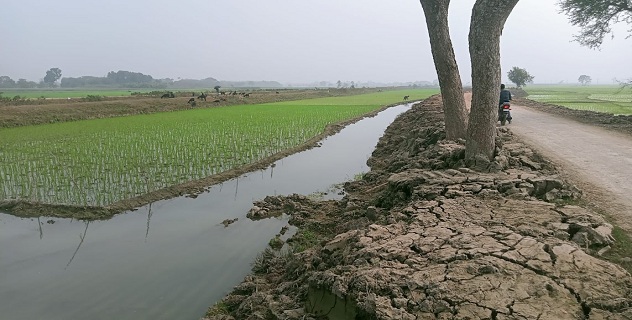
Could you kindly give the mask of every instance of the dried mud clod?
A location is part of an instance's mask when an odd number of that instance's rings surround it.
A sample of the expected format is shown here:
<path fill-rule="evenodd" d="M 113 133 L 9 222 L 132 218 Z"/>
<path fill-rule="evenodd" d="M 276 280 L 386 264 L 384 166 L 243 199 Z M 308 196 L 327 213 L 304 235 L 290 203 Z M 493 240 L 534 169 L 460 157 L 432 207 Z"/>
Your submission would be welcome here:
<path fill-rule="evenodd" d="M 238 218 L 233 218 L 235 219 L 226 219 L 222 221 L 222 224 L 225 226 L 223 227 L 227 227 L 232 224 L 238 220 Z"/>
<path fill-rule="evenodd" d="M 315 202 L 297 195 L 267 199 L 254 206 L 290 214 L 290 224 L 298 226 L 298 232 L 288 240 L 291 250 L 281 252 L 270 250 L 258 260 L 254 273 L 217 305 L 223 308 L 221 319 L 594 319 L 632 319 L 632 277 L 623 268 L 590 255 L 606 250 L 613 243 L 612 228 L 603 218 L 586 209 L 568 204 L 581 196 L 580 191 L 559 178 L 553 166 L 515 138 L 505 129 L 498 130 L 496 158 L 476 171 L 465 167 L 462 142 L 444 140 L 440 98 L 432 97 L 399 117 L 386 131 L 368 162 L 372 169 L 362 179 L 345 184 L 346 197 L 339 201 Z M 208 318 L 219 319 L 211 314 L 221 308 L 211 308 Z"/>
<path fill-rule="evenodd" d="M 288 196 L 266 196 L 263 200 L 255 201 L 252 207 L 247 214 L 247 217 L 252 220 L 257 220 L 280 216 L 284 214 L 292 214 L 301 211 L 301 208 L 311 206 L 311 201 L 305 196 L 297 194 L 293 194 Z"/>

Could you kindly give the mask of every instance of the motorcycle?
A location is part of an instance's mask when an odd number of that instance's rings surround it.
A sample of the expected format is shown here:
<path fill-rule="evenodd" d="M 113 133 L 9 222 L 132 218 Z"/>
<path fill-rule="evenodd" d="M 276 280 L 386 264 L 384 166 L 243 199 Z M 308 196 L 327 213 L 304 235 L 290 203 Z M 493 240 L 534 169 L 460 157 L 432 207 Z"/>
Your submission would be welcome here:
<path fill-rule="evenodd" d="M 500 106 L 499 119 L 503 127 L 508 121 L 509 125 L 511 122 L 511 118 L 509 118 L 510 114 L 511 107 L 509 102 L 505 102 Z"/>

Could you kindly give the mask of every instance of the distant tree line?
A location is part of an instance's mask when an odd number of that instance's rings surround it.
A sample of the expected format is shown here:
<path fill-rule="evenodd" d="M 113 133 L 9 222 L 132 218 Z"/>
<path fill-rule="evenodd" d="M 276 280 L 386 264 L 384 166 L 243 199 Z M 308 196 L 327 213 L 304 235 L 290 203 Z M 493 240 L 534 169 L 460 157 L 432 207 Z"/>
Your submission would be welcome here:
<path fill-rule="evenodd" d="M 109 72 L 105 77 L 88 76 L 76 77 L 67 77 L 61 78 L 61 72 L 60 68 L 52 68 L 46 72 L 46 76 L 38 83 L 24 79 L 20 79 L 16 82 L 8 76 L 0 76 L 0 88 L 36 88 L 55 87 L 57 80 L 61 79 L 60 86 L 64 88 L 99 87 L 143 88 L 165 88 L 174 81 L 170 79 L 154 79 L 149 75 L 145 75 L 141 73 L 126 71 Z"/>
<path fill-rule="evenodd" d="M 194 79 L 183 79 L 171 82 L 170 88 L 179 89 L 203 88 L 212 88 L 220 83 L 219 81 L 211 77 L 200 80 Z"/>
<path fill-rule="evenodd" d="M 38 82 L 30 81 L 21 78 L 16 81 L 8 76 L 0 76 L 0 88 L 40 88 L 53 87 L 56 85 L 56 81 L 61 78 L 62 74 L 61 69 L 57 68 L 52 68 L 47 71 L 44 78 Z"/>
<path fill-rule="evenodd" d="M 28 81 L 25 79 L 20 78 L 16 81 L 11 78 L 7 76 L 0 76 L 0 88 L 42 88 L 46 87 L 46 84 L 42 81 L 39 83 L 32 81 Z"/>
<path fill-rule="evenodd" d="M 246 87 L 257 88 L 280 88 L 284 86 L 276 81 L 218 81 L 219 85 L 224 88 L 242 88 Z"/>
<path fill-rule="evenodd" d="M 61 79 L 61 88 L 67 88 L 96 87 L 138 88 L 165 88 L 173 81 L 170 79 L 154 79 L 151 75 L 147 75 L 140 73 L 120 70 L 115 72 L 111 70 L 105 77 L 85 76 L 75 78 L 71 77 L 65 77 Z"/>
<path fill-rule="evenodd" d="M 284 87 L 281 83 L 274 81 L 220 81 L 211 77 L 200 80 L 192 79 L 183 79 L 175 81 L 169 78 L 161 79 L 155 79 L 150 75 L 146 75 L 142 73 L 119 70 L 110 72 L 104 77 L 91 76 L 71 77 L 65 77 L 61 78 L 61 70 L 58 68 L 52 68 L 46 72 L 46 76 L 39 83 L 22 79 L 15 81 L 7 76 L 0 76 L 0 88 L 40 88 L 55 87 L 57 84 L 57 80 L 62 79 L 59 83 L 60 87 L 65 88 L 149 88 L 164 89 L 168 88 L 177 89 L 206 88 L 212 88 L 218 85 L 225 88 L 257 87 L 260 88 L 275 88 Z"/>

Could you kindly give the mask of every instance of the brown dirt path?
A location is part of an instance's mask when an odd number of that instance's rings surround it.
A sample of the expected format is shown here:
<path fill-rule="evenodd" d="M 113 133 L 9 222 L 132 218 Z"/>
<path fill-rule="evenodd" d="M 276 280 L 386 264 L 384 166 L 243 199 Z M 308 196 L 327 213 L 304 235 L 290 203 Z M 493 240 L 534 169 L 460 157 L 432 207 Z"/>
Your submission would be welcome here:
<path fill-rule="evenodd" d="M 509 126 L 511 131 L 546 157 L 552 160 L 566 176 L 565 178 L 577 184 L 584 192 L 585 198 L 601 211 L 605 211 L 615 223 L 630 234 L 632 233 L 632 174 L 632 140 L 630 136 L 602 128 L 577 122 L 569 119 L 523 106 L 514 105 L 512 109 L 513 122 Z"/>

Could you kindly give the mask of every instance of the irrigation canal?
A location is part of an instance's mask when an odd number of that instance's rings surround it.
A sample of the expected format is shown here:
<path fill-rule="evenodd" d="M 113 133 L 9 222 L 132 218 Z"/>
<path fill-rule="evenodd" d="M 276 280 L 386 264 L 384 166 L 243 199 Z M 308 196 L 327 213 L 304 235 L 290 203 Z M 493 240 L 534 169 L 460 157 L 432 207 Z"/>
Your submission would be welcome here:
<path fill-rule="evenodd" d="M 368 171 L 366 162 L 387 126 L 401 113 L 409 109 L 411 103 L 386 109 L 374 117 L 364 119 L 323 140 L 322 146 L 286 157 L 265 170 L 253 172 L 215 186 L 195 199 L 183 197 L 160 201 L 114 217 L 110 220 L 89 222 L 55 218 L 24 219 L 0 212 L 0 318 L 8 320 L 19 319 L 119 319 L 200 319 L 208 307 L 223 297 L 249 273 L 251 263 L 287 222 L 287 217 L 251 221 L 245 217 L 254 202 L 268 195 L 309 194 L 328 191 L 333 185 L 353 179 L 356 174 Z M 236 222 L 225 228 L 221 221 L 238 218 Z"/>

